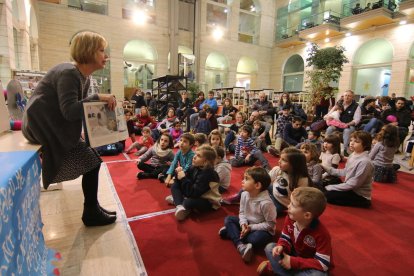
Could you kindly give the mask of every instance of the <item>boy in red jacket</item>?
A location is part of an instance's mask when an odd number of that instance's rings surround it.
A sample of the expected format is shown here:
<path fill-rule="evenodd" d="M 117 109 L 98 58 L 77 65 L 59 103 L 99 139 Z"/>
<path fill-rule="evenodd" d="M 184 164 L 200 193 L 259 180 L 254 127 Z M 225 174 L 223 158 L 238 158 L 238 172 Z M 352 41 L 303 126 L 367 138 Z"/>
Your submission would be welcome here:
<path fill-rule="evenodd" d="M 268 261 L 263 261 L 259 266 L 257 270 L 259 276 L 265 272 L 272 272 L 278 275 L 298 275 L 302 272 L 306 271 L 310 275 L 328 275 L 328 270 L 333 268 L 332 257 L 331 238 L 329 232 L 318 219 L 325 209 L 326 205 L 326 198 L 320 190 L 310 187 L 299 187 L 294 190 L 291 195 L 291 202 L 288 207 L 288 212 L 281 235 L 277 243 L 271 243 L 266 246 L 265 251 Z"/>

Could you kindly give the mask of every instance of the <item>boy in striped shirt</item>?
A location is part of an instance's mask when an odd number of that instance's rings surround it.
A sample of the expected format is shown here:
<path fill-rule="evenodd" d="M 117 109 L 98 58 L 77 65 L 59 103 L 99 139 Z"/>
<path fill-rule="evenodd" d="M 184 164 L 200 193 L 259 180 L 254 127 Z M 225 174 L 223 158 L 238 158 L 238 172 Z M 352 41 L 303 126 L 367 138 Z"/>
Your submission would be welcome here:
<path fill-rule="evenodd" d="M 261 161 L 263 167 L 266 171 L 270 171 L 270 167 L 267 159 L 263 155 L 263 154 L 255 145 L 255 141 L 251 137 L 253 129 L 249 126 L 245 125 L 240 128 L 240 133 L 235 150 L 235 154 L 234 158 L 229 161 L 233 167 L 250 166 L 254 165 L 257 160 Z"/>
<path fill-rule="evenodd" d="M 278 275 L 295 275 L 306 270 L 307 275 L 328 275 L 328 271 L 333 268 L 332 256 L 331 239 L 330 234 L 324 226 L 318 219 L 325 209 L 326 205 L 326 199 L 324 195 L 320 190 L 310 187 L 299 187 L 294 190 L 291 195 L 291 202 L 288 207 L 288 212 L 281 235 L 277 243 L 271 243 L 266 246 L 265 251 L 268 261 L 263 261 L 259 266 L 257 271 L 260 276 L 266 272 L 272 272 Z"/>

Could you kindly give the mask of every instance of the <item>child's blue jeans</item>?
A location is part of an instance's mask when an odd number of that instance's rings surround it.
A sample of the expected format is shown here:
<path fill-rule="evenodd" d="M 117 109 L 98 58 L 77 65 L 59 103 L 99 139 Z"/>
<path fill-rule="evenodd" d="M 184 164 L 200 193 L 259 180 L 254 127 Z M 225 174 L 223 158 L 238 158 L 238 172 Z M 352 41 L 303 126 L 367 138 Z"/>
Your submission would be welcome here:
<path fill-rule="evenodd" d="M 273 240 L 274 236 L 267 231 L 262 230 L 254 231 L 249 232 L 246 236 L 241 239 L 240 238 L 241 229 L 240 224 L 239 217 L 235 216 L 227 216 L 224 221 L 224 224 L 226 228 L 227 233 L 227 237 L 232 240 L 233 244 L 237 247 L 239 244 L 244 243 L 244 244 L 251 243 L 254 248 L 260 247 L 264 247 L 268 243 Z"/>
<path fill-rule="evenodd" d="M 274 274 L 282 276 L 289 276 L 293 275 L 298 276 L 327 276 L 328 274 L 326 272 L 314 269 L 300 270 L 287 270 L 285 269 L 279 264 L 280 258 L 279 256 L 273 256 L 272 251 L 275 246 L 276 246 L 276 243 L 269 243 L 265 248 L 265 252 L 267 257 L 270 262 Z"/>

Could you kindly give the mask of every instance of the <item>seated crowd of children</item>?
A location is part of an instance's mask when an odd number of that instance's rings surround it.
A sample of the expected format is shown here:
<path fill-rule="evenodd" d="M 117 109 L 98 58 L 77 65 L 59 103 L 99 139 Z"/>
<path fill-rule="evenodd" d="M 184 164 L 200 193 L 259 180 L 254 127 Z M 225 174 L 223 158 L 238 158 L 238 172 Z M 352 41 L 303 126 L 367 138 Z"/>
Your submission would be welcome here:
<path fill-rule="evenodd" d="M 230 200 L 223 200 L 221 195 L 230 187 L 232 167 L 246 166 L 240 192 L 235 196 L 226 198 L 237 199 L 240 204 L 239 215 L 224 217 L 224 225 L 219 231 L 220 238 L 231 240 L 245 262 L 250 262 L 255 248 L 264 248 L 268 260 L 259 265 L 257 273 L 272 272 L 278 275 L 289 275 L 293 272 L 307 271 L 313 275 L 326 275 L 332 267 L 331 255 L 332 251 L 329 232 L 318 218 L 324 211 L 327 203 L 345 206 L 371 207 L 372 181 L 395 183 L 398 165 L 393 164 L 394 155 L 400 144 L 398 127 L 391 123 L 384 125 L 373 140 L 371 131 L 357 130 L 350 135 L 349 149 L 351 153 L 343 169 L 339 168 L 340 161 L 345 160 L 341 153 L 341 140 L 340 133 L 327 134 L 322 141 L 319 131 L 311 130 L 307 131 L 301 118 L 290 114 L 291 107 L 283 105 L 277 121 L 276 142 L 272 145 L 269 134 L 270 124 L 262 120 L 259 112 L 254 111 L 248 119 L 246 114 L 229 107 L 230 111 L 225 116 L 234 116 L 235 122 L 222 133 L 217 129 L 217 120 L 214 113 L 208 108 L 199 110 L 192 132 L 184 132 L 181 128 L 186 116 L 177 119 L 174 108 L 169 108 L 167 117 L 157 125 L 147 117 L 146 109 L 141 107 L 141 113 L 136 119 L 133 127 L 140 129 L 141 137 L 130 136 L 133 143 L 126 151 L 130 152 L 137 148 L 138 179 L 152 178 L 157 179 L 171 189 L 171 195 L 166 197 L 167 204 L 176 205 L 175 218 L 180 221 L 185 220 L 193 211 L 204 212 L 217 209 Z M 276 217 L 287 213 L 280 237 L 275 241 Z M 339 105 L 327 124 L 341 128 L 341 121 L 336 121 L 342 109 Z M 271 168 L 266 157 L 279 158 L 277 166 Z M 258 160 L 262 167 L 254 167 Z M 174 146 L 178 147 L 178 152 L 173 153 Z M 130 131 L 135 133 L 128 122 Z M 216 123 L 211 125 L 211 117 Z M 272 155 L 264 155 L 267 150 Z"/>

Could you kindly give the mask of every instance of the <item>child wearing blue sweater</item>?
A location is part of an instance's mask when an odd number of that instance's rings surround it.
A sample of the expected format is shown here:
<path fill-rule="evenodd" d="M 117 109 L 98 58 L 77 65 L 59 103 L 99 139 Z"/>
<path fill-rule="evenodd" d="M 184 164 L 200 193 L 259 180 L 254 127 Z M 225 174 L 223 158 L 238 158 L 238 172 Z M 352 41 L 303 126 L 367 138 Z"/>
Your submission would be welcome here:
<path fill-rule="evenodd" d="M 195 153 L 190 149 L 193 147 L 195 141 L 193 135 L 189 133 L 184 133 L 181 137 L 179 146 L 179 150 L 176 154 L 167 172 L 167 176 L 160 176 L 160 181 L 165 183 L 168 188 L 174 183 L 175 170 L 179 164 L 183 171 L 185 172 L 189 169 L 192 164 L 192 160 Z"/>

